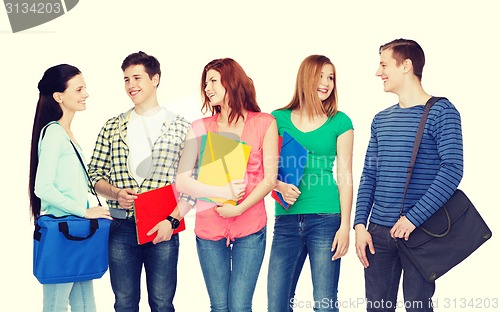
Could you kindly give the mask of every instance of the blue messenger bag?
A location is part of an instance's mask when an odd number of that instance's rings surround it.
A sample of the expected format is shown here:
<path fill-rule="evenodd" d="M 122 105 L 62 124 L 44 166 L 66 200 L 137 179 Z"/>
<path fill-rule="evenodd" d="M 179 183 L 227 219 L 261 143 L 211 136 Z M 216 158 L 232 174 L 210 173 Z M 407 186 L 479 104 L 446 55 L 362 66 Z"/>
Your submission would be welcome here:
<path fill-rule="evenodd" d="M 111 220 L 105 219 L 87 219 L 75 216 L 56 217 L 52 215 L 42 215 L 37 220 L 34 233 L 33 266 L 33 273 L 40 283 L 46 284 L 76 282 L 94 279 L 102 277 L 108 268 L 108 239 Z"/>
<path fill-rule="evenodd" d="M 72 215 L 57 217 L 50 215 L 42 215 L 35 220 L 33 259 L 33 273 L 41 284 L 47 284 L 76 282 L 90 280 L 102 277 L 108 268 L 108 242 L 111 220 L 107 219 L 88 219 Z M 88 177 L 89 177 L 82 159 L 74 144 L 70 141 Z M 99 204 L 101 203 L 91 184 L 91 190 L 96 197 Z"/>

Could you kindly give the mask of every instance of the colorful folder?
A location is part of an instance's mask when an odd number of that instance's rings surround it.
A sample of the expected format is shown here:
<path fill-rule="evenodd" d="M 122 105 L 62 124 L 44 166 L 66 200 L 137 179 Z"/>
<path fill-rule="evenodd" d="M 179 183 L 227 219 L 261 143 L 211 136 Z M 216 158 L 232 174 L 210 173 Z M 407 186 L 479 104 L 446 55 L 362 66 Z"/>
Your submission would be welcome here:
<path fill-rule="evenodd" d="M 278 180 L 290 184 L 292 184 L 298 187 L 304 173 L 304 170 L 307 164 L 308 152 L 304 147 L 289 134 L 285 131 L 280 139 L 280 156 L 278 172 Z M 288 210 L 290 205 L 284 201 L 281 193 L 273 190 L 271 196 L 284 208 Z"/>
<path fill-rule="evenodd" d="M 136 199 L 134 201 L 134 213 L 136 225 L 138 242 L 140 244 L 144 244 L 153 241 L 156 235 L 155 234 L 148 236 L 147 233 L 160 222 L 166 219 L 166 217 L 170 215 L 177 205 L 177 193 L 173 184 L 168 184 L 168 185 L 152 190 L 138 194 Z M 184 219 L 181 219 L 180 226 L 172 233 L 176 234 L 186 229 Z"/>
<path fill-rule="evenodd" d="M 200 148 L 200 157 L 198 177 L 198 181 L 208 185 L 217 186 L 223 186 L 234 180 L 243 180 L 245 176 L 248 160 L 250 155 L 251 147 L 240 141 L 234 140 L 220 134 L 209 131 L 206 135 L 202 136 Z M 199 198 L 202 200 L 214 202 L 229 203 L 235 205 L 238 203 L 222 198 Z"/>

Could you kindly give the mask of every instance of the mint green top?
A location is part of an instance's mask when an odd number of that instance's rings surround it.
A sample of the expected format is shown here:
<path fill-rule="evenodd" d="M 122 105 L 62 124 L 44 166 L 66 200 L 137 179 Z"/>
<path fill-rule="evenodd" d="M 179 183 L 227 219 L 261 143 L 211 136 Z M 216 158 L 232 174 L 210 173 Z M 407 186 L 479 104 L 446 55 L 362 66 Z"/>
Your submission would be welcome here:
<path fill-rule="evenodd" d="M 35 181 L 35 195 L 41 199 L 41 214 L 52 214 L 56 216 L 73 215 L 83 217 L 88 206 L 88 187 L 86 174 L 70 142 L 70 139 L 65 130 L 57 122 L 53 122 L 46 127 L 45 135 L 40 140 L 38 146 L 39 161 Z"/>
<path fill-rule="evenodd" d="M 276 119 L 279 133 L 282 137 L 284 130 L 288 133 L 307 149 L 309 153 L 303 177 L 299 185 L 299 189 L 301 193 L 296 202 L 290 206 L 288 210 L 276 203 L 275 208 L 275 216 L 286 215 L 303 214 L 324 213 L 335 214 L 340 213 L 340 202 L 338 189 L 333 172 L 333 168 L 337 153 L 337 138 L 346 131 L 353 129 L 352 121 L 344 112 L 338 112 L 332 117 L 328 118 L 326 122 L 318 128 L 314 130 L 306 132 L 301 131 L 295 127 L 291 120 L 291 110 L 275 110 L 272 114 Z"/>

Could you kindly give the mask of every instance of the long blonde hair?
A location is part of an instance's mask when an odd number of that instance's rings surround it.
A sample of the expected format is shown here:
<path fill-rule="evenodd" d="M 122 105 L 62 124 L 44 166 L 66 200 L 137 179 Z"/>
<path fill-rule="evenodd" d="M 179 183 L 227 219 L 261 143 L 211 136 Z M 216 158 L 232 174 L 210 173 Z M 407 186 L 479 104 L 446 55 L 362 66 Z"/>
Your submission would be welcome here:
<path fill-rule="evenodd" d="M 337 111 L 336 70 L 334 65 L 327 56 L 320 55 L 310 55 L 302 61 L 297 74 L 295 90 L 293 97 L 290 103 L 281 109 L 305 109 L 309 117 L 313 117 L 316 115 L 325 114 L 329 117 L 334 116 Z M 333 80 L 334 88 L 331 94 L 326 100 L 322 101 L 318 98 L 317 91 L 318 83 L 322 67 L 326 64 L 330 64 L 333 68 Z"/>

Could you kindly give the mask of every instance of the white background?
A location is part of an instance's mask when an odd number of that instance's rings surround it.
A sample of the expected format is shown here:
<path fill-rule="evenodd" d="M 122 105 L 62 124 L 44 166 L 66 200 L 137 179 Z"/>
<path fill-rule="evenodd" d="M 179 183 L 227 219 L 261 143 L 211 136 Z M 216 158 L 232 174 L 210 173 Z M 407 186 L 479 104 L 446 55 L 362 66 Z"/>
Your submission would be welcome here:
<path fill-rule="evenodd" d="M 268 112 L 287 104 L 292 95 L 297 71 L 301 61 L 310 54 L 326 54 L 336 65 L 340 109 L 350 115 L 355 127 L 354 176 L 356 193 L 369 133 L 371 120 L 374 114 L 397 101 L 396 95 L 384 93 L 381 80 L 374 75 L 379 61 L 378 46 L 396 38 L 410 38 L 420 43 L 427 56 L 422 84 L 428 93 L 449 98 L 462 114 L 465 156 L 465 173 L 460 188 L 466 191 L 494 232 L 494 237 L 460 265 L 437 281 L 437 311 L 499 311 L 491 306 L 500 304 L 497 289 L 499 272 L 494 251 L 498 249 L 498 153 L 498 125 L 499 55 L 497 1 L 466 2 L 445 0 L 435 1 L 293 1 L 166 1 L 144 0 L 96 1 L 86 0 L 60 18 L 24 32 L 12 34 L 6 13 L 0 9 L 0 95 L 3 114 L 0 123 L 1 143 L 1 186 L 3 200 L 0 233 L 1 250 L 0 263 L 0 311 L 41 311 L 42 287 L 32 275 L 32 230 L 27 195 L 30 135 L 38 93 L 36 87 L 45 69 L 58 63 L 68 63 L 77 66 L 83 72 L 90 95 L 87 111 L 77 114 L 73 124 L 73 131 L 89 159 L 99 130 L 106 120 L 130 108 L 132 104 L 124 92 L 121 62 L 128 54 L 141 50 L 156 56 L 162 64 L 162 77 L 159 92 L 160 103 L 192 120 L 201 117 L 200 79 L 203 66 L 214 58 L 231 57 L 240 63 L 255 82 L 258 100 L 263 111 Z M 209 303 L 195 249 L 193 229 L 194 212 L 187 216 L 188 231 L 182 232 L 178 288 L 174 303 L 178 311 L 209 311 Z M 362 311 L 364 306 L 356 303 L 364 297 L 363 269 L 354 252 L 354 233 L 351 231 L 351 250 L 343 260 L 339 288 L 339 299 L 345 311 Z M 268 248 L 254 298 L 254 311 L 266 311 L 266 281 L 268 257 L 272 238 L 272 200 L 268 197 Z M 108 274 L 94 282 L 98 311 L 112 311 L 113 295 Z M 299 281 L 296 298 L 304 305 L 310 304 L 312 293 L 309 269 L 306 265 Z M 141 309 L 148 310 L 146 291 L 143 287 Z M 296 311 L 312 311 L 304 308 Z"/>

